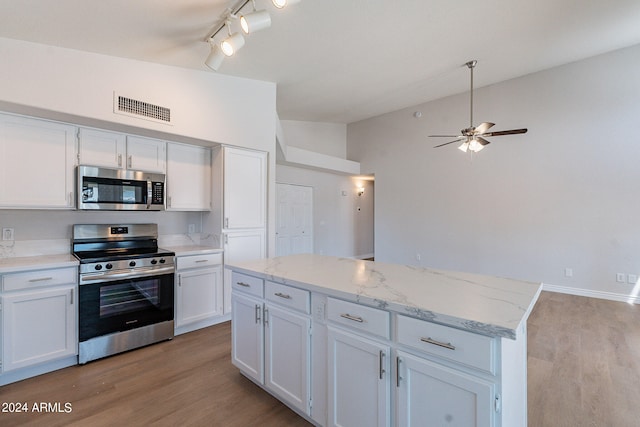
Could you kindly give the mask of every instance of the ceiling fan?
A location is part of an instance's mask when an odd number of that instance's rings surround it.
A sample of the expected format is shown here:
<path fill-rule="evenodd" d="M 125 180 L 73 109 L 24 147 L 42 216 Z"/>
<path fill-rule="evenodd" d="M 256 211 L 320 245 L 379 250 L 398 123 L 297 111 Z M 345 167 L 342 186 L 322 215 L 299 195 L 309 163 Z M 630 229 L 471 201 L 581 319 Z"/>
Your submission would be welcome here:
<path fill-rule="evenodd" d="M 475 59 L 464 64 L 470 69 L 471 75 L 470 106 L 470 127 L 461 130 L 461 135 L 429 135 L 429 137 L 442 137 L 455 138 L 457 139 L 432 147 L 437 148 L 457 142 L 464 141 L 458 148 L 464 152 L 468 151 L 477 152 L 484 148 L 484 146 L 490 143 L 485 137 L 501 136 L 505 135 L 520 134 L 528 132 L 526 128 L 501 131 L 496 131 L 488 132 L 488 130 L 496 124 L 489 122 L 484 122 L 476 127 L 473 126 L 473 71 L 477 63 Z"/>

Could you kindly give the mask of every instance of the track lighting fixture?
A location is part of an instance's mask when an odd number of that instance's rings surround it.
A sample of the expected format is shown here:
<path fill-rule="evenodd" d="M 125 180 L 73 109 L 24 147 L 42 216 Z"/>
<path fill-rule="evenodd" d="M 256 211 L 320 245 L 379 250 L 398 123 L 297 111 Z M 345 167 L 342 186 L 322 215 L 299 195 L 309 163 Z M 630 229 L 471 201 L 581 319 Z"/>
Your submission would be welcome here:
<path fill-rule="evenodd" d="M 244 33 L 247 34 L 261 30 L 267 28 L 271 26 L 271 19 L 269 13 L 265 10 L 256 10 L 255 0 L 252 0 L 253 12 L 245 15 L 241 15 L 240 20 L 240 25 Z"/>
<path fill-rule="evenodd" d="M 299 3 L 302 0 L 272 0 L 272 2 L 276 8 L 282 9 L 283 8 L 287 6 L 287 5 Z"/>
<path fill-rule="evenodd" d="M 220 46 L 213 42 L 213 39 L 210 39 L 211 51 L 204 64 L 213 70 L 217 71 L 221 65 L 225 57 L 225 56 L 220 47 Z"/>
<path fill-rule="evenodd" d="M 225 56 L 232 56 L 238 50 L 244 46 L 245 40 L 241 32 L 236 32 L 232 33 L 231 26 L 231 19 L 238 19 L 238 13 L 251 1 L 253 8 L 252 13 L 242 14 L 239 16 L 240 26 L 244 34 L 249 34 L 267 28 L 271 26 L 271 19 L 269 13 L 265 10 L 257 10 L 255 0 L 237 0 L 234 5 L 226 9 L 226 10 L 204 40 L 211 45 L 211 50 L 204 64 L 211 69 L 217 71 L 221 65 Z M 291 4 L 299 3 L 302 0 L 272 0 L 273 5 L 277 8 L 281 9 Z M 216 37 L 226 25 L 228 36 L 218 44 Z"/>

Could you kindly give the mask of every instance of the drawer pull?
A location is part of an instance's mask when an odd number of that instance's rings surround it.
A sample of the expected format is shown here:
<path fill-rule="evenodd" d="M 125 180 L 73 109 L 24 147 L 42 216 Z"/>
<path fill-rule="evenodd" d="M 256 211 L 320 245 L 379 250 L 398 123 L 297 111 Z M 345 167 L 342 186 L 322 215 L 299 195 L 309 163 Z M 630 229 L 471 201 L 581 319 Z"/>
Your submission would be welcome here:
<path fill-rule="evenodd" d="M 287 294 L 283 294 L 283 293 L 278 292 L 274 294 L 276 295 L 274 296 L 277 296 L 281 298 L 287 299 L 291 299 L 291 296 Z"/>
<path fill-rule="evenodd" d="M 208 262 L 208 260 L 206 259 L 202 259 L 200 260 L 196 260 L 195 263 L 199 263 Z"/>
<path fill-rule="evenodd" d="M 452 350 L 456 350 L 456 347 L 450 343 L 446 343 L 435 340 L 434 340 L 430 337 L 426 338 L 420 337 L 420 341 L 431 344 L 435 345 Z"/>
<path fill-rule="evenodd" d="M 43 277 L 45 278 L 30 279 L 29 282 L 31 283 L 35 282 L 48 281 L 53 279 L 53 277 Z"/>
<path fill-rule="evenodd" d="M 353 316 L 347 313 L 343 313 L 345 314 L 340 314 L 340 317 L 350 320 L 362 323 L 364 322 L 363 318 L 358 316 Z"/>
<path fill-rule="evenodd" d="M 250 287 L 250 285 L 246 283 L 242 282 L 237 282 L 237 285 L 245 287 Z"/>

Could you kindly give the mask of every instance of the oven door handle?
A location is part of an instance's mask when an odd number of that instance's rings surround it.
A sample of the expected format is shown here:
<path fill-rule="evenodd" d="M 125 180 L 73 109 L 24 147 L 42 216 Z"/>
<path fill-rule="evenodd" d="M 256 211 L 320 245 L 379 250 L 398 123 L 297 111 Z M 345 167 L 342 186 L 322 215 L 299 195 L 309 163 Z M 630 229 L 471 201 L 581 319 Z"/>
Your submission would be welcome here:
<path fill-rule="evenodd" d="M 133 271 L 121 271 L 111 272 L 91 273 L 80 275 L 80 285 L 90 282 L 102 282 L 113 281 L 123 279 L 129 279 L 162 275 L 174 273 L 174 266 L 169 267 L 157 268 L 140 268 Z"/>

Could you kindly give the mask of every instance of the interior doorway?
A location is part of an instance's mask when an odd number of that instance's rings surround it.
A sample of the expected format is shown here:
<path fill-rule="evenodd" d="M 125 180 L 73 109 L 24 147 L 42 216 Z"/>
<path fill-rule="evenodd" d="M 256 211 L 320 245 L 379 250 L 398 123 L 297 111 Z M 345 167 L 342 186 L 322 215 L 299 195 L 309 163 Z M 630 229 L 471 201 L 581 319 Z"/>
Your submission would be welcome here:
<path fill-rule="evenodd" d="M 284 256 L 293 254 L 308 253 L 313 253 L 313 187 L 281 183 L 276 183 L 276 256 Z"/>

